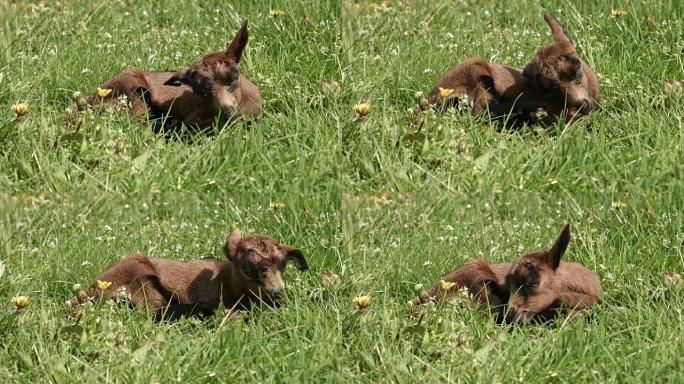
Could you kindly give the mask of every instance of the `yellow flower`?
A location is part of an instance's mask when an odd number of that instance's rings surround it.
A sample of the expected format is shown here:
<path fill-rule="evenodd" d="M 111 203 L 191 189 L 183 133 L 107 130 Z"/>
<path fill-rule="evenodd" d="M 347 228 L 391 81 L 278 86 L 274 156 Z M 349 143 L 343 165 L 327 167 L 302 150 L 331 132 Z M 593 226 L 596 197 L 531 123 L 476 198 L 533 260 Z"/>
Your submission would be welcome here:
<path fill-rule="evenodd" d="M 455 283 L 446 281 L 444 280 L 440 280 L 440 283 L 442 291 L 447 291 L 454 287 L 455 285 Z"/>
<path fill-rule="evenodd" d="M 612 208 L 617 210 L 625 208 L 628 206 L 626 203 L 618 201 L 612 203 Z"/>
<path fill-rule="evenodd" d="M 364 117 L 370 113 L 372 109 L 370 103 L 361 103 L 353 105 L 353 109 L 359 116 L 360 117 Z"/>
<path fill-rule="evenodd" d="M 620 17 L 628 15 L 628 11 L 624 9 L 619 8 L 617 9 L 613 9 L 611 12 L 611 16 L 616 17 Z"/>
<path fill-rule="evenodd" d="M 439 95 L 441 99 L 444 99 L 448 97 L 452 94 L 454 93 L 454 89 L 446 88 L 439 87 Z"/>
<path fill-rule="evenodd" d="M 103 98 L 109 95 L 112 91 L 112 89 L 107 88 L 103 88 L 97 87 L 97 95 Z"/>
<path fill-rule="evenodd" d="M 368 295 L 364 295 L 366 296 L 361 296 L 355 297 L 353 301 L 355 305 L 356 305 L 358 310 L 363 310 L 367 308 L 371 303 L 372 301 L 372 297 Z"/>
<path fill-rule="evenodd" d="M 16 310 L 21 310 L 28 306 L 30 302 L 30 298 L 27 296 L 15 296 L 11 298 L 11 303 L 15 306 Z"/>
<path fill-rule="evenodd" d="M 24 115 L 28 112 L 30 108 L 28 103 L 16 103 L 18 104 L 13 104 L 10 109 L 15 115 L 19 117 Z"/>
<path fill-rule="evenodd" d="M 285 208 L 286 206 L 286 204 L 281 202 L 274 202 L 271 204 L 271 208 L 275 210 L 281 210 Z"/>
<path fill-rule="evenodd" d="M 97 288 L 102 291 L 107 289 L 108 288 L 112 285 L 112 282 L 107 281 L 103 281 L 97 280 Z"/>
<path fill-rule="evenodd" d="M 285 10 L 281 9 L 271 9 L 270 11 L 270 15 L 273 17 L 278 17 L 282 16 L 286 14 Z"/>

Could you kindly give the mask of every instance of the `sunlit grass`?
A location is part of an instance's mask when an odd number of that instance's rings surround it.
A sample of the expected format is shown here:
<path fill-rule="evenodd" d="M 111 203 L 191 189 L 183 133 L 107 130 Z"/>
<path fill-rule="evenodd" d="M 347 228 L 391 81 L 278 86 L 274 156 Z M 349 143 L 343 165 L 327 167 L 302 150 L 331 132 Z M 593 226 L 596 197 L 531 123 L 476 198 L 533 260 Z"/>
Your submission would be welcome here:
<path fill-rule="evenodd" d="M 416 118 L 406 111 L 418 104 L 442 72 L 470 55 L 521 67 L 549 37 L 541 13 L 547 2 L 361 1 L 190 2 L 159 3 L 80 1 L 0 2 L 0 281 L 0 378 L 17 383 L 54 382 L 487 382 L 675 382 L 682 374 L 683 314 L 681 276 L 684 265 L 683 96 L 673 80 L 684 80 L 681 46 L 684 8 L 679 2 L 663 1 L 614 5 L 584 1 L 550 8 L 568 29 L 582 57 L 602 76 L 603 110 L 576 125 L 508 132 L 455 110 Z M 73 309 L 65 303 L 110 263 L 136 251 L 179 261 L 221 255 L 220 247 L 232 225 L 247 233 L 265 233 L 303 250 L 311 268 L 309 272 L 286 271 L 287 301 L 281 309 L 257 308 L 241 318 L 186 319 L 173 324 L 156 324 L 143 312 L 108 304 Z M 146 70 L 176 70 L 200 54 L 225 47 L 245 17 L 250 21 L 250 36 L 241 71 L 261 88 L 266 113 L 258 120 L 188 140 L 167 140 L 154 134 L 149 125 L 120 113 L 91 113 L 78 126 L 65 111 L 77 90 L 86 95 L 122 68 L 136 66 Z M 592 319 L 508 330 L 461 302 L 432 305 L 422 317 L 406 309 L 418 283 L 428 288 L 459 264 L 476 257 L 510 262 L 526 250 L 548 247 L 564 223 L 572 223 L 573 239 L 565 257 L 594 269 L 602 280 L 606 301 L 591 312 Z"/>

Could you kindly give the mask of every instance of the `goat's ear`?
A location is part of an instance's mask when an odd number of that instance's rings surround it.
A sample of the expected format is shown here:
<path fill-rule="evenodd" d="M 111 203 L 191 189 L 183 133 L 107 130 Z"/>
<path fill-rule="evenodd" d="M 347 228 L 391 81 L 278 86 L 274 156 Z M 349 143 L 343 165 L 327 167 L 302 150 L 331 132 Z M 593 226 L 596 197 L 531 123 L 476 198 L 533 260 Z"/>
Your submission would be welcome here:
<path fill-rule="evenodd" d="M 493 77 L 489 75 L 482 75 L 478 78 L 486 90 L 490 92 L 496 92 L 495 89 L 495 85 Z"/>
<path fill-rule="evenodd" d="M 187 83 L 186 75 L 188 70 L 188 68 L 179 68 L 176 73 L 169 78 L 165 83 L 164 81 L 164 85 L 175 86 L 179 86 L 182 84 Z"/>
<path fill-rule="evenodd" d="M 228 260 L 235 257 L 237 253 L 239 243 L 241 239 L 241 231 L 237 228 L 232 229 L 227 238 L 223 248 L 225 254 Z"/>
<path fill-rule="evenodd" d="M 566 61 L 570 64 L 571 72 L 572 70 L 573 77 L 578 75 L 582 70 L 582 66 L 581 61 L 577 55 L 573 54 L 569 54 L 565 56 L 564 56 Z"/>
<path fill-rule="evenodd" d="M 233 61 L 234 63 L 239 64 L 243 51 L 248 41 L 248 22 L 246 18 L 234 39 L 228 47 L 226 53 L 228 59 Z"/>
<path fill-rule="evenodd" d="M 572 44 L 563 26 L 559 22 L 552 14 L 548 12 L 544 12 L 543 16 L 550 28 L 555 41 L 558 42 L 566 42 Z"/>
<path fill-rule="evenodd" d="M 287 261 L 290 262 L 294 262 L 297 268 L 301 271 L 306 271 L 308 268 L 308 264 L 303 254 L 300 250 L 287 246 L 281 245 L 280 247 L 284 254 Z"/>
<path fill-rule="evenodd" d="M 566 224 L 562 231 L 560 235 L 552 247 L 547 253 L 546 257 L 546 261 L 552 269 L 556 269 L 559 265 L 562 257 L 564 253 L 567 248 L 571 238 L 570 231 L 570 225 Z"/>
<path fill-rule="evenodd" d="M 508 302 L 510 294 L 509 293 L 506 285 L 499 285 L 497 281 L 490 279 L 486 279 L 488 280 L 483 281 L 483 285 L 489 288 L 490 292 L 494 295 L 498 297 L 502 302 Z"/>

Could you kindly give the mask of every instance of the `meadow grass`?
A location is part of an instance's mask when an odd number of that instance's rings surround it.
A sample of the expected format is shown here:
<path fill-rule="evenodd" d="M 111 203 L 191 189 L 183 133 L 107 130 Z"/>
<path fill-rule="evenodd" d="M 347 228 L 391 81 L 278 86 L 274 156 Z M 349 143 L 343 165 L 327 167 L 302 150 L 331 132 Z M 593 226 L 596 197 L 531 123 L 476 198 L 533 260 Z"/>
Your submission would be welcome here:
<path fill-rule="evenodd" d="M 411 0 L 383 2 L 321 1 L 225 2 L 78 1 L 0 2 L 0 259 L 6 270 L 0 278 L 0 382 L 369 382 L 676 382 L 684 373 L 684 308 L 681 288 L 664 286 L 662 272 L 684 270 L 684 126 L 683 92 L 663 92 L 662 81 L 683 78 L 684 5 L 677 1 L 606 3 L 579 1 L 561 5 L 544 1 L 479 2 Z M 74 283 L 88 284 L 110 263 L 136 251 L 180 261 L 216 255 L 232 225 L 247 233 L 265 233 L 303 250 L 311 268 L 307 273 L 287 270 L 287 304 L 280 309 L 255 308 L 246 322 L 222 319 L 156 324 L 139 312 L 103 304 L 83 313 L 78 331 L 63 309 Z M 470 55 L 522 67 L 550 37 L 540 12 L 551 9 L 570 32 L 581 57 L 601 76 L 603 110 L 573 125 L 511 132 L 463 114 L 430 115 L 421 129 L 425 139 L 409 140 L 405 135 L 416 130 L 405 118 L 416 91 L 427 92 L 442 72 Z M 245 17 L 250 21 L 250 38 L 241 71 L 261 88 L 266 113 L 259 119 L 185 142 L 155 136 L 148 125 L 122 114 L 98 113 L 83 120 L 80 142 L 64 138 L 76 128 L 65 123 L 64 112 L 74 91 L 87 92 L 126 66 L 167 70 L 187 65 L 199 54 L 225 47 Z M 513 261 L 526 250 L 548 247 L 568 221 L 574 236 L 565 258 L 585 264 L 600 274 L 606 301 L 591 312 L 591 319 L 509 329 L 492 323 L 485 314 L 462 305 L 441 305 L 427 311 L 419 328 L 405 308 L 417 282 L 429 286 L 460 263 L 478 257 L 493 261 Z M 32 299 L 25 313 L 15 316 L 9 298 L 22 294 Z M 351 299 L 361 294 L 374 297 L 364 315 L 357 314 Z M 25 100 L 32 110 L 21 120 L 13 119 L 9 106 Z M 323 287 L 319 275 L 328 270 L 342 276 L 339 287 Z M 364 120 L 357 120 L 351 108 L 357 102 L 370 102 L 373 110 Z M 321 92 L 321 81 L 332 79 L 342 84 L 338 95 Z M 284 15 L 271 16 L 271 9 L 284 9 Z M 627 15 L 610 15 L 618 7 Z"/>

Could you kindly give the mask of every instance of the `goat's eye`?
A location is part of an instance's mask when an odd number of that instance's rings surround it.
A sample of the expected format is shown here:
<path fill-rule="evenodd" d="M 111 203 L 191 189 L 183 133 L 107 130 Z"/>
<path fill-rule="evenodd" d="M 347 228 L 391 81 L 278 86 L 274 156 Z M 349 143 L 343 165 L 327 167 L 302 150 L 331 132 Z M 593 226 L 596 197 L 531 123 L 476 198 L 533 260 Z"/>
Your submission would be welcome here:
<path fill-rule="evenodd" d="M 259 272 L 255 266 L 251 264 L 244 264 L 243 267 L 243 271 L 245 274 L 246 275 L 253 278 L 257 277 L 257 276 Z"/>

